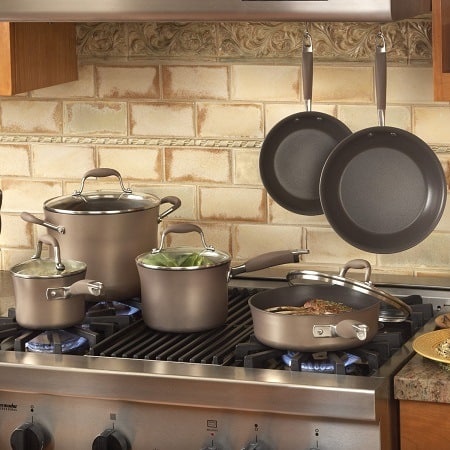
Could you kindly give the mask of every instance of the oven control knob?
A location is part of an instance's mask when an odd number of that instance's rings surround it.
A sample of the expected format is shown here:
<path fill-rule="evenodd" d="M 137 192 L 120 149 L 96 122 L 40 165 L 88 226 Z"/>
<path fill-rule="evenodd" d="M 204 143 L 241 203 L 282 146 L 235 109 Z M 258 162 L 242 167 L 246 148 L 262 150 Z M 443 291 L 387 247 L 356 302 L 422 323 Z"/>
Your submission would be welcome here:
<path fill-rule="evenodd" d="M 115 429 L 106 429 L 99 435 L 94 439 L 92 446 L 92 450 L 130 450 L 130 446 L 127 440 L 123 434 L 119 431 Z"/>
<path fill-rule="evenodd" d="M 43 427 L 36 423 L 26 422 L 15 429 L 11 435 L 10 440 L 10 445 L 13 450 L 44 450 L 48 442 L 47 436 Z"/>

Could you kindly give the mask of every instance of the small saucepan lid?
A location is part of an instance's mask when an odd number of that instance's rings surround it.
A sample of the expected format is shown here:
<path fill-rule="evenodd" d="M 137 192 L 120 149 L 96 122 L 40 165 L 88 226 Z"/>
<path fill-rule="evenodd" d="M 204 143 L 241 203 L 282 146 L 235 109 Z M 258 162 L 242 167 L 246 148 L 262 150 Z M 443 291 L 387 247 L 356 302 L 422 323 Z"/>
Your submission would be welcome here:
<path fill-rule="evenodd" d="M 346 263 L 340 270 L 339 275 L 328 274 L 310 270 L 292 271 L 288 273 L 287 278 L 290 285 L 296 285 L 301 284 L 297 280 L 312 282 L 316 284 L 324 284 L 339 285 L 368 295 L 381 301 L 379 319 L 382 322 L 401 322 L 408 318 L 412 311 L 409 305 L 408 305 L 400 299 L 374 286 L 370 280 L 371 274 L 371 266 L 369 262 L 363 259 L 355 259 Z M 346 277 L 346 275 L 349 269 L 365 269 L 365 277 L 363 282 Z"/>
<path fill-rule="evenodd" d="M 84 272 L 88 269 L 86 263 L 74 260 L 61 260 L 59 245 L 56 239 L 50 235 L 39 236 L 35 255 L 29 260 L 18 264 L 11 268 L 11 273 L 19 278 L 48 279 L 62 278 Z M 41 259 L 42 247 L 43 243 L 47 244 L 53 247 L 54 259 Z"/>

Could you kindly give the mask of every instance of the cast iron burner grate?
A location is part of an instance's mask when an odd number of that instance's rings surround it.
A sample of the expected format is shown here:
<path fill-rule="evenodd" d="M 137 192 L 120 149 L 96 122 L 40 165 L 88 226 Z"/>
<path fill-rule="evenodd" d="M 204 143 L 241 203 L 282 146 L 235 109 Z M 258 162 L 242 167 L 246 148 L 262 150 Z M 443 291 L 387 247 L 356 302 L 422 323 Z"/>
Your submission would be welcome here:
<path fill-rule="evenodd" d="M 252 318 L 248 302 L 249 297 L 260 291 L 259 289 L 233 288 L 229 290 L 229 313 L 227 323 L 222 327 L 209 331 L 194 333 L 173 333 L 161 332 L 147 328 L 140 315 L 140 303 L 137 298 L 127 302 L 136 309 L 137 313 L 131 316 L 111 314 L 101 315 L 87 315 L 83 324 L 66 330 L 86 339 L 88 343 L 87 349 L 83 349 L 81 354 L 105 357 L 129 358 L 220 365 L 251 368 L 261 368 L 308 371 L 369 376 L 383 364 L 420 328 L 433 317 L 433 309 L 431 304 L 423 304 L 421 296 L 415 295 L 403 299 L 413 310 L 411 317 L 404 322 L 380 323 L 380 330 L 371 342 L 347 352 L 320 352 L 315 354 L 288 352 L 270 348 L 257 341 L 253 334 Z M 13 308 L 7 318 L 0 318 L 0 345 L 2 350 L 26 351 L 27 342 L 36 337 L 41 331 L 23 330 L 15 321 Z M 54 352 L 62 350 L 57 346 Z"/>
<path fill-rule="evenodd" d="M 344 351 L 320 352 L 313 353 L 303 352 L 283 351 L 270 348 L 261 343 L 252 335 L 249 341 L 238 345 L 236 351 L 239 360 L 243 360 L 243 366 L 247 368 L 283 368 L 288 370 L 321 373 L 332 373 L 346 375 L 369 376 L 375 372 L 394 354 L 422 327 L 433 317 L 433 308 L 431 304 L 424 304 L 421 296 L 413 295 L 402 299 L 406 303 L 410 305 L 412 309 L 411 317 L 403 322 L 379 322 L 379 331 L 371 341 L 358 347 Z"/>
<path fill-rule="evenodd" d="M 9 308 L 7 317 L 0 317 L 0 350 L 11 350 L 20 352 L 29 351 L 62 354 L 86 354 L 89 348 L 111 335 L 124 328 L 140 318 L 140 304 L 135 300 L 129 300 L 130 314 L 116 314 L 114 307 L 103 310 L 103 315 L 97 314 L 87 314 L 82 324 L 64 329 L 58 330 L 31 330 L 22 328 L 15 320 L 15 308 Z"/>
<path fill-rule="evenodd" d="M 147 327 L 142 319 L 91 347 L 89 351 L 89 355 L 117 357 L 210 364 L 221 365 L 236 365 L 235 348 L 239 343 L 247 341 L 253 332 L 251 313 L 247 301 L 250 296 L 257 292 L 256 290 L 240 289 L 235 288 L 229 291 L 228 307 L 229 311 L 227 322 L 224 326 L 208 331 L 193 333 L 172 333 L 155 331 Z"/>

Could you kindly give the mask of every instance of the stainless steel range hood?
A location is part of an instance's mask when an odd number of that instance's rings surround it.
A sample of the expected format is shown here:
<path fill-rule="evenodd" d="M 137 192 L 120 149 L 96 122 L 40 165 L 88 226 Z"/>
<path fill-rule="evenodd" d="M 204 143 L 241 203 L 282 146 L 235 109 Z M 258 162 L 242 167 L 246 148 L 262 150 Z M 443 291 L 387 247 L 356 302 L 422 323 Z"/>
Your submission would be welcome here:
<path fill-rule="evenodd" d="M 0 0 L 0 21 L 40 21 L 79 22 L 188 21 L 305 21 L 352 21 L 385 22 L 399 20 L 431 12 L 431 0 Z"/>

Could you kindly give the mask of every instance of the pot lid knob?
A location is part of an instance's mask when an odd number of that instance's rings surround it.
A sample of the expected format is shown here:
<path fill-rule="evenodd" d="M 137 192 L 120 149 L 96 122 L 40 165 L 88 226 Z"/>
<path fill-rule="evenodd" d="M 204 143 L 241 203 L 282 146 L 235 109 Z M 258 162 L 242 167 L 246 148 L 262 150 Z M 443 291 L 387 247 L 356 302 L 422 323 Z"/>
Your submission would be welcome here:
<path fill-rule="evenodd" d="M 38 241 L 35 255 L 33 255 L 31 259 L 35 260 L 37 259 L 41 259 L 42 247 L 43 242 L 48 245 L 53 247 L 54 254 L 55 266 L 58 271 L 64 271 L 65 267 L 61 260 L 60 250 L 58 242 L 53 236 L 49 235 L 43 235 L 38 238 Z"/>

